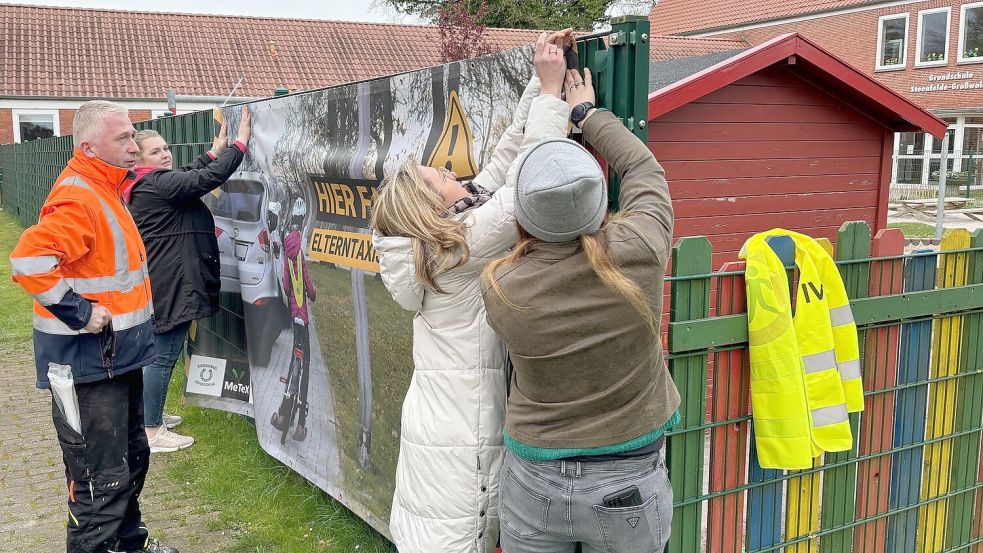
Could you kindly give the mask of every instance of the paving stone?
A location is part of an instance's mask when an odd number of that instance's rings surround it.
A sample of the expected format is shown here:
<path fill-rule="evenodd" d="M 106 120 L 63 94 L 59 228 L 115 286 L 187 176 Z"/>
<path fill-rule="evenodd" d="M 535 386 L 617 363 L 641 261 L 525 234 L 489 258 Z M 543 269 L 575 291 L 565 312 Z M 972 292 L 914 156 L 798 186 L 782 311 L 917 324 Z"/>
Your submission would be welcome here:
<path fill-rule="evenodd" d="M 0 513 L 0 550 L 4 553 L 24 553 L 64 551 L 66 517 L 64 472 L 59 445 L 51 419 L 49 392 L 36 389 L 33 355 L 28 342 L 19 347 L 0 343 L 0 359 L 4 359 L 4 385 L 0 387 Z M 202 502 L 193 489 L 167 477 L 168 455 L 154 455 L 141 501 L 144 518 L 154 537 L 161 538 L 184 553 L 231 553 L 237 551 L 234 545 L 235 530 L 221 524 L 219 510 Z"/>

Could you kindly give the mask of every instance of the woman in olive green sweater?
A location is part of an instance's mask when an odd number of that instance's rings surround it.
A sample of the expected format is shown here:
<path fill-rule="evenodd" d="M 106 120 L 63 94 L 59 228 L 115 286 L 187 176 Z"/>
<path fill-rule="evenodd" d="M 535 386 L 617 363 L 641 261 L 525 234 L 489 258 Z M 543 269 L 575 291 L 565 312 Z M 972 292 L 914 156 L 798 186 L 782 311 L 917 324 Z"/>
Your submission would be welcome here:
<path fill-rule="evenodd" d="M 673 214 L 664 172 L 647 147 L 610 113 L 595 110 L 589 71 L 584 84 L 569 78 L 568 103 L 586 102 L 574 108 L 572 120 L 583 129 L 584 137 L 622 178 L 620 197 L 623 214 L 608 217 L 606 185 L 602 170 L 586 149 L 567 139 L 548 139 L 534 146 L 516 162 L 516 216 L 521 239 L 510 256 L 487 267 L 482 289 L 490 325 L 507 344 L 514 367 L 506 418 L 505 442 L 508 449 L 502 475 L 501 504 L 502 542 L 505 553 L 574 551 L 579 542 L 585 552 L 661 552 L 670 534 L 672 495 L 663 456 L 664 432 L 678 422 L 679 395 L 666 368 L 658 334 L 664 279 L 673 227 Z"/>

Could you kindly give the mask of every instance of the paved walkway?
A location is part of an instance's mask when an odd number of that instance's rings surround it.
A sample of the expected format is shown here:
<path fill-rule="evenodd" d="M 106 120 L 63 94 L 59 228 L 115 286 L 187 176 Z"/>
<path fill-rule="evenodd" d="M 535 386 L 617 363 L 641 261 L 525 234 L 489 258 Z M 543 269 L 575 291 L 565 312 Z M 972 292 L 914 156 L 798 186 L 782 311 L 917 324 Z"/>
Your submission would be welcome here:
<path fill-rule="evenodd" d="M 944 228 L 967 228 L 971 233 L 977 229 L 983 228 L 983 223 L 969 219 L 963 215 L 948 212 L 944 215 L 943 222 Z M 890 213 L 888 217 L 888 223 L 920 223 L 930 225 L 934 227 L 936 219 L 928 220 L 911 217 L 898 217 L 894 213 Z"/>
<path fill-rule="evenodd" d="M 64 468 L 50 414 L 50 395 L 35 388 L 33 355 L 29 341 L 15 344 L 0 339 L 0 357 L 4 362 L 2 368 L 3 384 L 0 388 L 0 537 L 0 549 L 5 553 L 26 553 L 64 551 L 66 514 Z M 155 537 L 185 553 L 213 553 L 234 551 L 232 530 L 222 527 L 215 508 L 203 505 L 189 484 L 167 478 L 165 471 L 169 455 L 183 455 L 179 453 L 153 456 L 149 476 L 141 499 L 145 520 Z"/>

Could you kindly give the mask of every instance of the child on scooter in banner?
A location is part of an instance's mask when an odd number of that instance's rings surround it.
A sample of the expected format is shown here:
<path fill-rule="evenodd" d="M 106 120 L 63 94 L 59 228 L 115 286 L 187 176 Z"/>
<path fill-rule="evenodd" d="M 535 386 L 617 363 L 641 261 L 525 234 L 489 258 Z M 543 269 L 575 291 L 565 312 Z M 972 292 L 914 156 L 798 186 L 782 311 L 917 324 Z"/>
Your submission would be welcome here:
<path fill-rule="evenodd" d="M 302 441 L 307 437 L 306 420 L 308 412 L 308 403 L 307 398 L 309 381 L 310 345 L 308 300 L 315 301 L 316 291 L 309 274 L 303 248 L 302 230 L 304 218 L 306 214 L 306 203 L 301 197 L 295 201 L 292 211 L 289 230 L 283 240 L 283 286 L 289 305 L 293 331 L 293 347 L 289 371 L 285 383 L 285 392 L 279 410 L 271 416 L 271 424 L 282 432 L 285 439 L 296 413 L 298 417 L 296 428 L 293 435 L 293 440 Z"/>

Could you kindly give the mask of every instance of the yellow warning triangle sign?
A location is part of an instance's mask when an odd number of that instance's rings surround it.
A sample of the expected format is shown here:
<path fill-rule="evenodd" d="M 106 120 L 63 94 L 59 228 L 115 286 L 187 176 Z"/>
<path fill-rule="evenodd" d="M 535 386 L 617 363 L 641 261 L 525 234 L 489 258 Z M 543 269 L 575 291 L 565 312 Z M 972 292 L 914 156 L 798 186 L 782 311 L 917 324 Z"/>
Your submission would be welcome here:
<path fill-rule="evenodd" d="M 456 90 L 452 90 L 449 95 L 447 114 L 440 136 L 430 155 L 426 161 L 426 165 L 435 168 L 444 168 L 454 172 L 461 179 L 473 178 L 479 172 L 473 155 L 474 139 L 465 113 Z"/>

